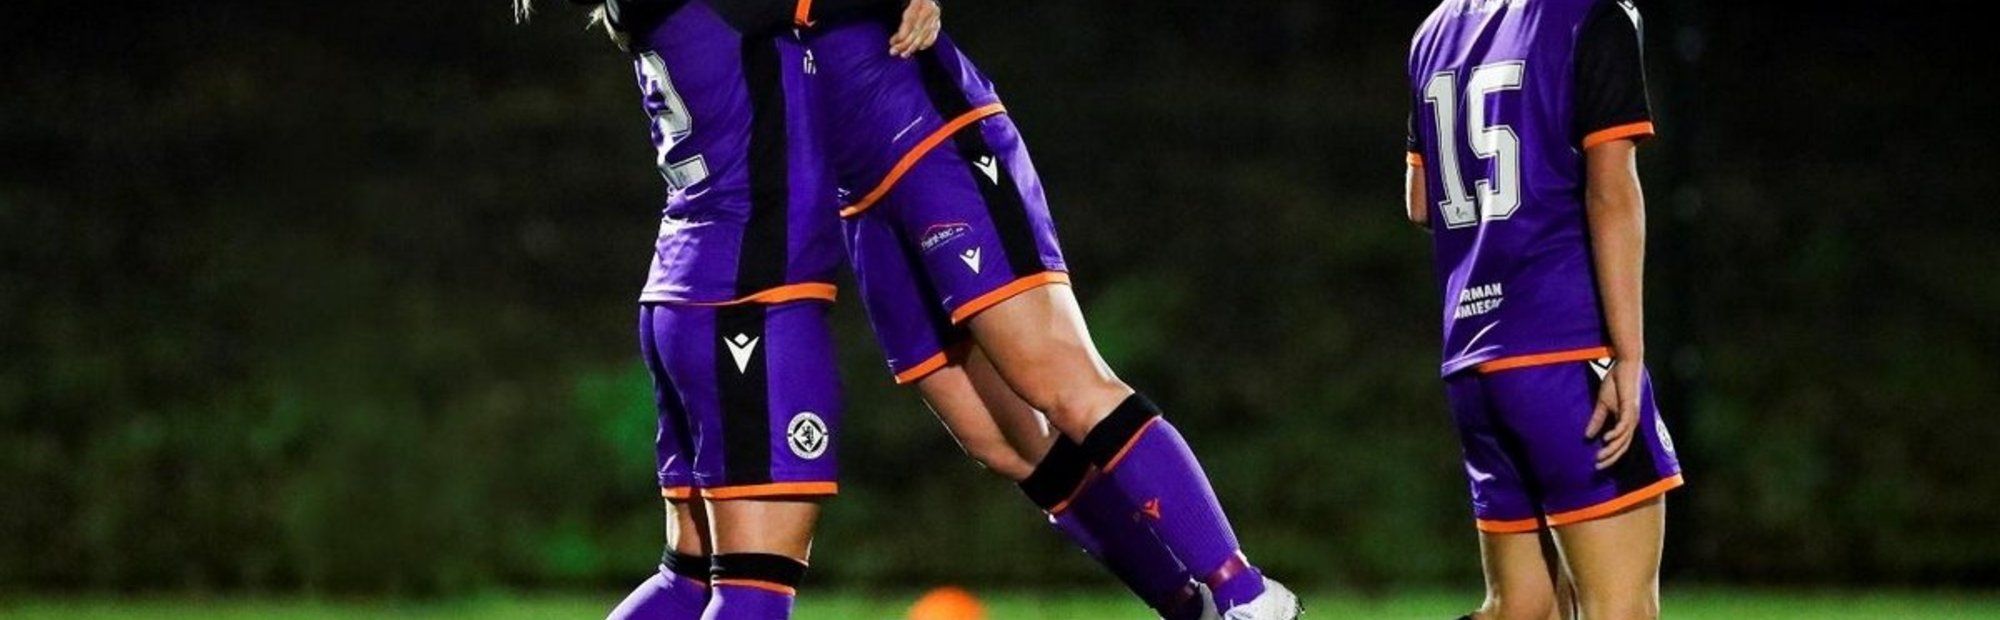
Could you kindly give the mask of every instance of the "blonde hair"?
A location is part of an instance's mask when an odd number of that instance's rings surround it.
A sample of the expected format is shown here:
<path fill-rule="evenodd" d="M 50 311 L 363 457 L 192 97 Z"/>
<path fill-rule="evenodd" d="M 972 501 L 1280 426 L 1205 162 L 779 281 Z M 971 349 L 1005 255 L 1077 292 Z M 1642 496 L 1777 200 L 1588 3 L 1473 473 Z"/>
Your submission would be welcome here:
<path fill-rule="evenodd" d="M 612 41 L 622 50 L 629 50 L 629 36 L 619 32 L 611 26 L 608 16 L 608 9 L 600 3 L 589 12 L 586 29 L 602 28 Z M 525 23 L 532 18 L 534 11 L 533 0 L 512 0 L 514 18 L 517 23 Z"/>

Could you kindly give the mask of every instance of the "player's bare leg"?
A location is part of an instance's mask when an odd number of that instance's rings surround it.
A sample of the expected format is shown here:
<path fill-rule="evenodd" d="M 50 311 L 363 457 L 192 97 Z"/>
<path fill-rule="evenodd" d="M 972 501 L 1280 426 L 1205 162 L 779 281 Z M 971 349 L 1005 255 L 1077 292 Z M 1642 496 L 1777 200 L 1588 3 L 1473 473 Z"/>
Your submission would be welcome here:
<path fill-rule="evenodd" d="M 805 499 L 758 498 L 707 502 L 714 553 L 711 600 L 701 620 L 759 620 L 790 617 L 793 599 L 807 564 L 814 528 L 820 507 L 816 501 Z"/>
<path fill-rule="evenodd" d="M 1209 608 L 1184 566 L 1162 545 L 1149 527 L 1134 522 L 1131 504 L 1113 485 L 1089 483 L 1090 466 L 1074 442 L 1060 436 L 1046 418 L 1008 387 L 979 346 L 969 346 L 960 361 L 937 370 L 916 383 L 921 394 L 971 458 L 1019 485 L 1048 514 L 1051 526 L 1104 565 L 1162 617 L 1171 620 L 1202 618 Z"/>
<path fill-rule="evenodd" d="M 1658 575 L 1665 529 L 1665 498 L 1654 499 L 1614 516 L 1557 527 L 1557 537 L 1570 574 L 1574 576 L 1583 617 L 1589 620 L 1650 620 L 1659 616 Z"/>
<path fill-rule="evenodd" d="M 1553 538 L 1546 530 L 1522 533 L 1480 533 L 1480 542 L 1487 593 L 1482 608 L 1470 616 L 1475 620 L 1574 620 L 1568 582 L 1563 577 L 1561 558 L 1555 547 Z"/>
<path fill-rule="evenodd" d="M 1033 408 L 1046 413 L 1055 427 L 1101 470 L 1100 482 L 1115 484 L 1135 513 L 1147 518 L 1162 544 L 1211 590 L 1220 609 L 1230 610 L 1231 618 L 1296 617 L 1297 599 L 1282 587 L 1269 584 L 1243 554 L 1205 474 L 1177 430 L 1160 416 L 1159 409 L 1116 377 L 1094 346 L 1073 291 L 1065 285 L 1046 285 L 1027 290 L 971 317 L 969 324 L 977 342 L 985 349 L 1001 378 Z"/>
<path fill-rule="evenodd" d="M 709 588 L 708 584 L 711 548 L 705 508 L 699 503 L 684 500 L 664 499 L 666 531 L 669 546 L 656 573 L 627 596 L 608 616 L 608 620 L 695 620 L 700 617 L 708 601 Z"/>

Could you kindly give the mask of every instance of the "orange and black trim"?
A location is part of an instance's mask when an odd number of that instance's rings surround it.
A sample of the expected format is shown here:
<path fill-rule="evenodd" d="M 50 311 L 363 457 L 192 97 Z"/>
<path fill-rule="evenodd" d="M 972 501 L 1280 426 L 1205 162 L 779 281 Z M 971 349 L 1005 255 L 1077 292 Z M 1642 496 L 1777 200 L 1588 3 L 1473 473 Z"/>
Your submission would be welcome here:
<path fill-rule="evenodd" d="M 1490 533 L 1521 533 L 1537 531 L 1547 527 L 1559 527 L 1614 516 L 1686 484 L 1683 475 L 1677 473 L 1645 486 L 1623 494 L 1613 499 L 1586 507 L 1546 516 L 1515 520 L 1476 520 L 1477 530 Z"/>
<path fill-rule="evenodd" d="M 673 486 L 661 488 L 661 495 L 663 499 L 675 501 L 686 501 L 694 499 L 698 493 L 693 486 Z"/>
<path fill-rule="evenodd" d="M 957 343 L 946 346 L 944 350 L 907 369 L 895 373 L 894 380 L 898 385 L 912 384 L 949 365 L 963 361 L 973 343 L 968 339 L 961 339 Z"/>
<path fill-rule="evenodd" d="M 1516 369 L 1572 362 L 1594 360 L 1612 357 L 1613 352 L 1610 347 L 1595 347 L 1507 357 L 1500 358 L 1481 363 L 1474 367 L 1477 372 L 1484 374 Z"/>
<path fill-rule="evenodd" d="M 1618 140 L 1625 139 L 1643 140 L 1655 136 L 1655 125 L 1650 121 L 1640 121 L 1615 126 L 1595 131 L 1586 135 L 1582 141 L 1582 148 L 1586 150 L 1599 145 Z"/>
<path fill-rule="evenodd" d="M 837 298 L 837 288 L 834 284 L 813 282 L 784 285 L 762 290 L 749 295 L 725 301 L 713 302 L 685 302 L 685 305 L 698 306 L 727 306 L 749 304 L 778 304 L 804 300 L 834 302 Z"/>
<path fill-rule="evenodd" d="M 1160 421 L 1162 413 L 1157 406 L 1140 394 L 1134 393 L 1097 424 L 1084 439 L 1081 445 L 1084 453 L 1102 472 L 1109 474 L 1118 466 L 1142 437 Z"/>
<path fill-rule="evenodd" d="M 1079 445 L 1064 437 L 1058 438 L 1032 472 L 1018 485 L 1031 501 L 1051 515 L 1059 515 L 1065 512 L 1070 504 L 1093 480 L 1091 464 Z"/>
<path fill-rule="evenodd" d="M 713 583 L 717 588 L 728 587 L 753 588 L 789 597 L 796 596 L 796 589 L 801 582 L 808 567 L 805 562 L 781 555 L 754 553 L 733 553 L 714 555 L 712 573 Z"/>

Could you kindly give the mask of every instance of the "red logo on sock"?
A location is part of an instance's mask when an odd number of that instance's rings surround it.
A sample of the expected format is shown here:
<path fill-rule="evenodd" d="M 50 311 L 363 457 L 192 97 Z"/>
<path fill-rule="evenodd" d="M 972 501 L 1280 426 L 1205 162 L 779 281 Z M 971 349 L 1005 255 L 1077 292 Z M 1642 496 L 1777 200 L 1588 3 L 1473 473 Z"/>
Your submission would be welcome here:
<path fill-rule="evenodd" d="M 1157 498 L 1153 498 L 1146 501 L 1141 508 L 1141 513 L 1156 521 L 1161 520 L 1161 515 L 1160 500 Z"/>

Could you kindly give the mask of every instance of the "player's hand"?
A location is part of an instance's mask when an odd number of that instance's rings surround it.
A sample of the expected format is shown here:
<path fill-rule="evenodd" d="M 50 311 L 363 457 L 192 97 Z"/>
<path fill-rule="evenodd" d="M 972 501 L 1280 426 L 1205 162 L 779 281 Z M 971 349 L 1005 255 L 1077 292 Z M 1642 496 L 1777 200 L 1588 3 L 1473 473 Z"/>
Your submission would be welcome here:
<path fill-rule="evenodd" d="M 890 54 L 902 58 L 908 58 L 921 51 L 929 49 L 934 45 L 941 30 L 941 21 L 942 9 L 936 0 L 911 0 L 904 10 L 900 28 L 890 39 Z"/>
<path fill-rule="evenodd" d="M 1640 395 L 1643 363 L 1638 360 L 1617 360 L 1600 386 L 1593 413 L 1585 431 L 1586 438 L 1596 440 L 1602 445 L 1596 456 L 1596 467 L 1600 470 L 1608 468 L 1624 455 L 1634 438 L 1640 416 Z"/>

